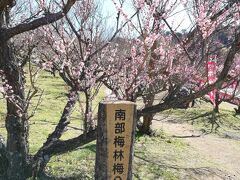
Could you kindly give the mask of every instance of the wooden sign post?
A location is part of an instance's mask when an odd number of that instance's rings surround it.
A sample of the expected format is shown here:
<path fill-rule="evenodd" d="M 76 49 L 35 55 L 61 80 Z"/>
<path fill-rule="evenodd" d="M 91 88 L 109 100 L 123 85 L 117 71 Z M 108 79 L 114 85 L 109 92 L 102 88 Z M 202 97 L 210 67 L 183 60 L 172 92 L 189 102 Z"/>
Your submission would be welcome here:
<path fill-rule="evenodd" d="M 132 170 L 133 148 L 135 134 L 136 118 L 136 107 L 135 103 L 127 101 L 107 101 L 99 104 L 98 121 L 97 147 L 96 157 L 95 174 L 95 180 L 132 180 Z"/>

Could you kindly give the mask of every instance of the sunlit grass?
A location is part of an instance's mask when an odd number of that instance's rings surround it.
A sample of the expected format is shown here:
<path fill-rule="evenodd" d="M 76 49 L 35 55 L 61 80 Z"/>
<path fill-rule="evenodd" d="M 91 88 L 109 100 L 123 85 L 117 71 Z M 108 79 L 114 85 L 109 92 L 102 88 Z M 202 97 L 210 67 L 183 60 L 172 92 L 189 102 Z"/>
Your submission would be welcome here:
<path fill-rule="evenodd" d="M 219 113 L 215 113 L 214 114 L 212 105 L 203 101 L 200 102 L 202 103 L 198 105 L 198 107 L 191 108 L 185 109 L 172 109 L 162 112 L 161 114 L 173 116 L 175 116 L 178 121 L 181 122 L 187 122 L 192 124 L 197 128 L 202 130 L 206 132 L 216 132 L 220 134 L 227 131 L 235 132 L 239 132 L 240 130 L 240 116 L 236 114 L 234 110 L 234 106 L 228 103 L 222 103 L 220 106 L 220 111 Z M 219 125 L 220 127 L 217 126 Z M 214 129 L 217 128 L 216 130 Z"/>

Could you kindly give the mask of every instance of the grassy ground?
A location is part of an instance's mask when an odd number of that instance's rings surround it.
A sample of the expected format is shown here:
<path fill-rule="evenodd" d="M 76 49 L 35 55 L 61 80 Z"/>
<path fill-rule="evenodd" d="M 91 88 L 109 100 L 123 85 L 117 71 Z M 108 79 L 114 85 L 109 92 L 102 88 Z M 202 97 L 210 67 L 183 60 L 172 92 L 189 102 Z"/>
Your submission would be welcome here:
<path fill-rule="evenodd" d="M 220 105 L 220 113 L 214 113 L 212 110 L 213 108 L 211 104 L 203 101 L 199 101 L 199 103 L 196 108 L 182 109 L 173 109 L 166 111 L 163 112 L 164 115 L 176 116 L 178 120 L 179 121 L 191 123 L 195 127 L 200 130 L 201 130 L 206 133 L 216 133 L 220 135 L 222 135 L 227 132 L 239 133 L 240 131 L 240 115 L 236 115 L 236 114 L 233 108 L 236 107 L 232 105 L 224 102 Z"/>
<path fill-rule="evenodd" d="M 160 130 L 159 130 L 156 137 L 150 137 L 137 135 L 135 146 L 135 156 L 133 165 L 134 171 L 134 179 L 149 180 L 161 179 L 170 180 L 174 180 L 181 179 L 183 172 L 197 170 L 202 167 L 214 167 L 214 163 L 205 158 L 199 158 L 198 152 L 197 152 L 185 142 L 180 139 L 174 139 Z M 50 132 L 52 132 L 60 117 L 64 106 L 66 102 L 66 98 L 67 88 L 59 77 L 52 77 L 49 73 L 45 73 L 40 76 L 38 83 L 39 88 L 44 90 L 42 103 L 37 110 L 36 114 L 30 121 L 30 152 L 33 154 L 40 148 Z M 63 155 L 53 157 L 47 167 L 47 171 L 53 178 L 70 179 L 93 179 L 94 175 L 95 153 L 96 148 L 95 143 L 97 142 L 93 142 L 72 152 L 67 153 Z M 185 110 L 171 110 L 161 113 L 164 115 L 170 114 L 182 119 L 187 120 L 191 123 L 195 124 L 197 128 L 201 129 L 204 128 L 206 132 L 211 130 L 211 124 L 209 118 L 211 115 L 207 116 L 203 116 L 204 114 L 209 112 L 211 107 L 203 103 L 199 108 L 193 108 Z M 240 127 L 240 118 L 234 115 L 232 110 L 224 108 L 219 116 L 219 123 L 221 120 L 221 129 L 234 131 L 238 131 Z M 62 138 L 67 139 L 81 134 L 82 125 L 80 107 L 78 103 L 71 117 L 71 123 L 66 133 Z M 5 107 L 5 102 L 2 98 L 0 101 L 0 133 L 6 137 L 6 132 L 4 127 Z M 97 107 L 98 102 L 104 97 L 104 91 L 100 91 L 99 95 L 94 103 L 94 107 Z M 37 102 L 37 98 L 33 100 L 32 109 Z"/>

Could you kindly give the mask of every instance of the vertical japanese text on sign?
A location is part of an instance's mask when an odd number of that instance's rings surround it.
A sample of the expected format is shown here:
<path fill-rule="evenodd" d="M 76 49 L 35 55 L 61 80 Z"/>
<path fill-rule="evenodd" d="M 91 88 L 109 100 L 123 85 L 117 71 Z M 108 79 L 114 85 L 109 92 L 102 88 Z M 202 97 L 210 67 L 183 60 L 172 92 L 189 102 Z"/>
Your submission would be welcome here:
<path fill-rule="evenodd" d="M 134 105 L 132 104 L 128 104 L 127 106 L 123 104 L 116 104 L 111 106 L 111 105 L 107 106 L 107 127 L 108 145 L 108 176 L 110 180 L 126 180 L 128 176 L 129 165 L 130 153 L 130 149 L 132 141 L 133 123 L 133 109 Z"/>

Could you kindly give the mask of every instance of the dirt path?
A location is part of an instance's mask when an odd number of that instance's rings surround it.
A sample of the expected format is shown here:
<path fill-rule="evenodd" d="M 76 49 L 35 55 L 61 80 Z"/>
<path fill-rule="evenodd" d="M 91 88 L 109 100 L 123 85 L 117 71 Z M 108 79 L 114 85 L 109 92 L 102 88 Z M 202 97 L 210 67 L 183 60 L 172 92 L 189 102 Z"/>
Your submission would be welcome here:
<path fill-rule="evenodd" d="M 216 135 L 211 134 L 207 135 L 203 135 L 201 132 L 194 130 L 193 126 L 189 124 L 183 123 L 178 123 L 172 118 L 162 118 L 162 121 L 153 121 L 153 127 L 158 129 L 161 128 L 168 134 L 173 136 L 175 138 L 179 138 L 187 143 L 197 151 L 199 155 L 199 158 L 203 157 L 216 164 L 216 167 L 219 172 L 224 172 L 225 174 L 223 178 L 206 178 L 209 179 L 233 179 L 240 180 L 240 141 L 230 139 L 222 138 Z M 162 117 L 158 117 L 159 120 Z"/>

